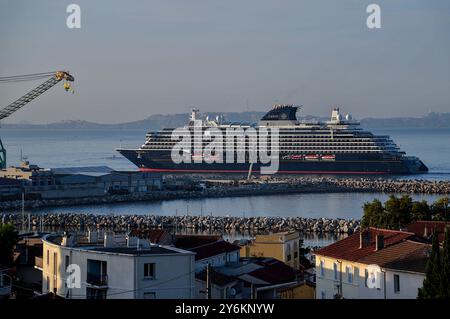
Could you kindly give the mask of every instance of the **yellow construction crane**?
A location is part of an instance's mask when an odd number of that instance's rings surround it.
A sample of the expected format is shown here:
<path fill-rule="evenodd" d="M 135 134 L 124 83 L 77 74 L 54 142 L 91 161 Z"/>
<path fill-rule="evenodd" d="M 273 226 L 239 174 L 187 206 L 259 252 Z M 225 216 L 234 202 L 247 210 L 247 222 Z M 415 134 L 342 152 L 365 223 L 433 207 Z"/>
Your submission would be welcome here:
<path fill-rule="evenodd" d="M 0 109 L 0 120 L 1 120 L 9 116 L 48 90 L 61 81 L 64 81 L 63 87 L 67 91 L 71 91 L 71 86 L 70 82 L 74 82 L 74 77 L 66 71 L 57 71 L 53 72 L 39 73 L 14 76 L 0 77 L 0 84 L 7 83 L 27 81 L 42 79 L 46 79 L 44 82 L 12 103 Z M 0 138 L 0 169 L 6 169 L 6 151 Z"/>

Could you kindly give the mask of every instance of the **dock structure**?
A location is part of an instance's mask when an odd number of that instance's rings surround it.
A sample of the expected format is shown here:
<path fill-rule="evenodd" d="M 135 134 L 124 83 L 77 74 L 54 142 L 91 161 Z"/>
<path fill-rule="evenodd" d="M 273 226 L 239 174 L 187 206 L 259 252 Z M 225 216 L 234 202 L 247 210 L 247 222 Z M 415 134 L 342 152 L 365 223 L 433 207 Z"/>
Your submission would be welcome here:
<path fill-rule="evenodd" d="M 7 200 L 20 199 L 21 194 L 25 194 L 27 199 L 52 199 L 98 197 L 117 194 L 123 195 L 138 193 L 145 193 L 162 189 L 162 176 L 158 174 L 148 173 L 137 171 L 118 171 L 106 166 L 80 167 L 48 168 L 42 168 L 25 161 L 19 167 L 11 167 L 0 171 L 0 183 L 2 192 L 0 196 Z"/>

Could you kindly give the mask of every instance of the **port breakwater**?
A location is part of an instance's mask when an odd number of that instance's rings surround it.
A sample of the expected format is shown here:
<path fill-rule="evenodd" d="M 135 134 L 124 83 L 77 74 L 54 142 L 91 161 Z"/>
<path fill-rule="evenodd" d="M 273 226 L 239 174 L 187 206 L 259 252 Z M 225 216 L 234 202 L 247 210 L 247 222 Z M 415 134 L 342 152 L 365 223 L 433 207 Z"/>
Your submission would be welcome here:
<path fill-rule="evenodd" d="M 23 203 L 25 208 L 30 209 L 36 208 L 99 204 L 105 204 L 125 202 L 170 200 L 177 199 L 212 198 L 228 197 L 274 195 L 308 193 L 341 193 L 356 192 L 402 194 L 435 194 L 446 195 L 450 194 L 450 181 L 404 180 L 389 179 L 355 178 L 307 177 L 298 178 L 294 177 L 270 177 L 265 179 L 241 180 L 192 180 L 190 186 L 194 186 L 195 190 L 161 190 L 142 193 L 136 193 L 121 195 L 108 195 L 93 197 L 87 197 L 52 199 L 27 200 Z M 0 211 L 19 210 L 22 206 L 22 200 L 4 201 L 0 202 Z M 205 187 L 197 187 L 202 184 Z"/>
<path fill-rule="evenodd" d="M 17 214 L 1 214 L 1 221 L 10 222 L 18 227 L 29 225 L 31 230 L 37 230 L 41 227 L 64 230 L 82 230 L 91 229 L 112 230 L 120 232 L 127 231 L 131 229 L 152 229 L 189 230 L 202 231 L 206 230 L 215 231 L 231 231 L 276 232 L 294 230 L 306 233 L 350 234 L 360 229 L 360 221 L 353 219 L 327 218 L 283 217 L 266 217 L 262 216 L 254 217 L 237 217 L 202 215 L 167 216 L 153 215 L 103 215 L 87 214 L 60 213 L 56 214 L 32 214 L 24 216 Z"/>

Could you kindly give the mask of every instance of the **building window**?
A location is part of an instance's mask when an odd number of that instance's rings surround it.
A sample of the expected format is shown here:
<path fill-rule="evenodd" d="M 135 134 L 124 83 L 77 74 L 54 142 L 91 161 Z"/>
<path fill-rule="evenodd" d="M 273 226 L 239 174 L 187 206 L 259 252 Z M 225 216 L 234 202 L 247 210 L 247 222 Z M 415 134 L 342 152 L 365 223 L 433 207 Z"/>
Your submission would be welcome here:
<path fill-rule="evenodd" d="M 394 275 L 394 292 L 396 293 L 400 293 L 400 279 L 399 275 L 395 274 Z"/>
<path fill-rule="evenodd" d="M 290 254 L 288 255 L 287 256 L 287 261 L 291 261 L 291 254 Z"/>
<path fill-rule="evenodd" d="M 338 268 L 337 263 L 333 263 L 334 279 L 337 280 L 338 278 Z"/>
<path fill-rule="evenodd" d="M 347 266 L 346 269 L 347 275 L 347 279 L 348 283 L 353 283 L 353 273 L 352 268 L 351 266 Z"/>
<path fill-rule="evenodd" d="M 368 281 L 368 271 L 369 270 L 365 269 L 365 277 L 364 284 L 365 282 L 365 287 L 368 287 L 367 283 Z"/>
<path fill-rule="evenodd" d="M 50 263 L 49 250 L 47 250 L 46 255 L 46 263 L 48 267 Z"/>
<path fill-rule="evenodd" d="M 99 286 L 103 286 L 107 285 L 107 262 L 98 260 L 87 259 L 87 267 L 86 282 L 89 284 Z"/>
<path fill-rule="evenodd" d="M 155 263 L 145 263 L 144 266 L 144 278 L 147 279 L 155 279 Z"/>
<path fill-rule="evenodd" d="M 66 255 L 65 258 L 65 271 L 67 271 L 68 266 L 69 268 L 70 259 L 69 255 Z"/>
<path fill-rule="evenodd" d="M 320 262 L 320 273 L 322 277 L 325 275 L 324 265 L 324 261 L 322 259 Z"/>
<path fill-rule="evenodd" d="M 326 299 L 326 295 L 325 291 L 321 291 L 321 299 Z"/>
<path fill-rule="evenodd" d="M 48 275 L 46 278 L 46 288 L 47 292 L 50 292 L 50 279 Z"/>

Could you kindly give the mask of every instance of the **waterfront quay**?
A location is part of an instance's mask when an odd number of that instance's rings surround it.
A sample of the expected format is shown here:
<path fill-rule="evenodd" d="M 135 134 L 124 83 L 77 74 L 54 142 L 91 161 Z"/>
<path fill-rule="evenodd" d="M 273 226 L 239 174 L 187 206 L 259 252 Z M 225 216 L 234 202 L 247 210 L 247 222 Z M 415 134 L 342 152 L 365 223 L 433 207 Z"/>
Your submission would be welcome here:
<path fill-rule="evenodd" d="M 268 232 L 295 231 L 306 233 L 350 234 L 360 230 L 360 221 L 353 219 L 327 218 L 283 217 L 238 217 L 205 215 L 201 216 L 192 215 L 172 216 L 148 215 L 106 215 L 61 213 L 57 214 L 28 214 L 24 216 L 19 214 L 5 214 L 0 214 L 2 222 L 11 222 L 19 228 L 25 225 L 29 230 L 50 229 L 78 230 L 97 229 L 120 231 L 128 231 L 132 229 L 170 229 L 174 231 L 194 230 L 199 231 L 237 231 Z"/>

